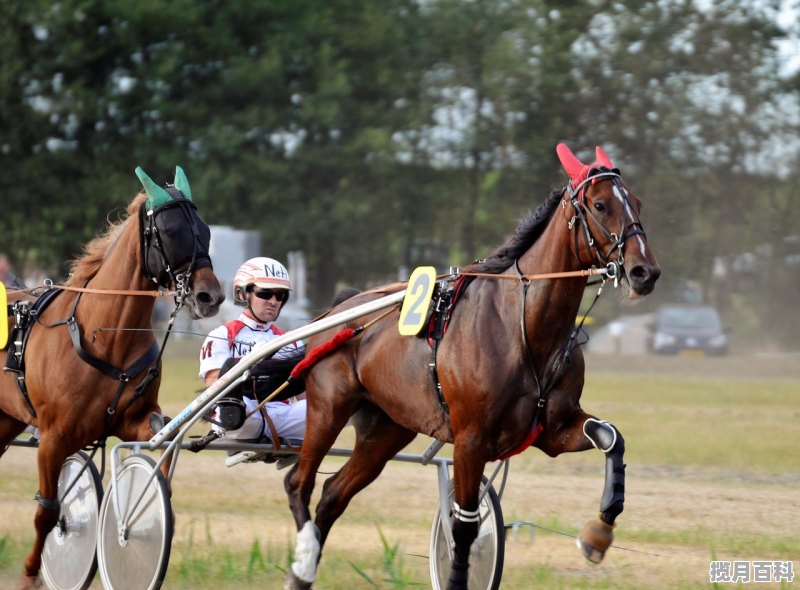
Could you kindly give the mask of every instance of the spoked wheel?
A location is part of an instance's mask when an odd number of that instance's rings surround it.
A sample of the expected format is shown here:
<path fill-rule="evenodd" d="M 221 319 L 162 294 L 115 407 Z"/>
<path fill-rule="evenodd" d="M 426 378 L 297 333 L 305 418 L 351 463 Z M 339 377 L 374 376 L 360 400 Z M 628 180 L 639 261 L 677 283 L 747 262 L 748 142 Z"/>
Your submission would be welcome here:
<path fill-rule="evenodd" d="M 106 590 L 155 590 L 160 588 L 167 570 L 173 533 L 173 521 L 167 485 L 161 472 L 155 470 L 155 463 L 148 455 L 131 455 L 121 462 L 116 481 L 110 483 L 101 507 L 98 538 L 98 555 L 100 574 Z"/>
<path fill-rule="evenodd" d="M 481 519 L 478 535 L 472 545 L 470 553 L 468 586 L 470 590 L 495 590 L 499 588 L 503 570 L 505 534 L 504 524 L 500 500 L 493 487 L 490 485 L 479 506 Z M 429 565 L 433 590 L 445 590 L 450 573 L 452 560 L 451 548 L 446 536 L 439 509 L 437 504 L 431 532 Z M 449 499 L 452 505 L 453 485 L 450 481 Z M 489 482 L 484 476 L 482 484 L 482 491 Z"/>
<path fill-rule="evenodd" d="M 86 453 L 79 452 L 67 458 L 60 472 L 58 483 L 58 497 L 61 498 L 59 520 L 47 537 L 42 552 L 41 576 L 47 587 L 53 590 L 86 590 L 90 585 L 97 570 L 96 551 L 98 512 L 102 496 L 102 482 L 94 463 Z"/>

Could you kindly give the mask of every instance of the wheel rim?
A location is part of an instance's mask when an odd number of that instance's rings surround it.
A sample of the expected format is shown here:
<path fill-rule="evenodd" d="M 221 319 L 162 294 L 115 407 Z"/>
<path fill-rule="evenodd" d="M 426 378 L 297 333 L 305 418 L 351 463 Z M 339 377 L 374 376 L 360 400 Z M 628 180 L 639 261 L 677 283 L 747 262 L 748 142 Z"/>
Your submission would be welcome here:
<path fill-rule="evenodd" d="M 84 590 L 89 587 L 97 569 L 96 551 L 98 511 L 102 495 L 102 486 L 99 475 L 93 463 L 85 453 L 80 452 L 67 458 L 60 472 L 58 484 L 58 497 L 61 498 L 65 490 L 72 486 L 68 494 L 61 500 L 59 522 L 46 538 L 42 554 L 42 578 L 49 588 L 56 590 Z"/>
<path fill-rule="evenodd" d="M 505 532 L 500 502 L 494 489 L 490 487 L 480 503 L 481 522 L 478 534 L 470 549 L 468 587 L 472 590 L 495 590 L 499 587 L 503 569 Z M 440 514 L 439 506 L 437 505 L 432 527 L 430 549 L 430 572 L 434 590 L 440 590 L 446 588 L 452 561 L 450 550 Z M 453 493 L 451 481 L 449 498 L 452 503 Z"/>
<path fill-rule="evenodd" d="M 125 459 L 120 467 L 117 480 L 110 485 L 101 507 L 98 540 L 99 567 L 104 586 L 109 590 L 155 590 L 160 588 L 168 565 L 172 535 L 172 515 L 165 481 L 160 471 L 152 478 L 155 462 L 148 456 L 135 455 Z M 114 504 L 114 486 L 118 486 L 120 515 L 118 517 Z M 120 534 L 120 524 L 125 521 L 129 524 L 125 534 Z M 142 493 L 144 495 L 129 518 L 133 507 Z"/>

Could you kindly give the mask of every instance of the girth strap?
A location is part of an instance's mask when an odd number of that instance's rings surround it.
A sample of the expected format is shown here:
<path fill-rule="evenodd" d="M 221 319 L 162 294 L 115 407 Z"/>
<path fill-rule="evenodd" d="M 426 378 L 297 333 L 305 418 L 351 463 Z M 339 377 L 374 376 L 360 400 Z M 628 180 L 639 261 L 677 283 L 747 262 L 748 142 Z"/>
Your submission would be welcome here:
<path fill-rule="evenodd" d="M 459 275 L 453 286 L 445 291 L 439 291 L 435 308 L 431 315 L 427 331 L 427 337 L 431 347 L 431 360 L 429 364 L 429 369 L 440 406 L 445 413 L 449 415 L 449 408 L 443 394 L 437 367 L 437 354 L 440 343 L 446 333 L 452 311 L 463 293 L 475 277 L 466 275 Z"/>
<path fill-rule="evenodd" d="M 15 373 L 18 385 L 23 401 L 33 417 L 37 417 L 36 413 L 28 392 L 25 379 L 25 364 L 24 359 L 27 342 L 30 335 L 32 326 L 38 317 L 61 291 L 54 289 L 48 289 L 38 296 L 36 300 L 32 301 L 21 299 L 9 304 L 7 310 L 8 316 L 14 316 L 14 326 L 12 330 L 7 354 L 6 363 L 2 370 Z"/>

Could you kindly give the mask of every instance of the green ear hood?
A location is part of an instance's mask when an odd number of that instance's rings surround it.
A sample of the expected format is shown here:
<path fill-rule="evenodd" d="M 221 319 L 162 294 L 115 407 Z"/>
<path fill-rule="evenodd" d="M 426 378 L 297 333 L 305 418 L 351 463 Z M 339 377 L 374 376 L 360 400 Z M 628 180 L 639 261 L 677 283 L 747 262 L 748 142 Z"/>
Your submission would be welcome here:
<path fill-rule="evenodd" d="M 144 171 L 141 167 L 137 167 L 134 171 L 142 183 L 148 197 L 146 205 L 149 211 L 162 205 L 171 200 L 170 196 L 165 189 L 157 185 Z"/>
<path fill-rule="evenodd" d="M 181 191 L 186 198 L 191 201 L 192 197 L 190 186 L 187 177 L 183 170 L 180 166 L 176 166 L 176 170 L 175 174 L 174 183 L 175 188 Z"/>
<path fill-rule="evenodd" d="M 155 183 L 144 171 L 141 167 L 137 167 L 134 171 L 142 183 L 148 197 L 147 206 L 150 210 L 154 209 L 170 201 L 172 198 L 166 190 Z M 191 189 L 186 174 L 180 166 L 176 166 L 174 182 L 175 188 L 182 192 L 185 197 L 190 201 L 192 200 Z"/>

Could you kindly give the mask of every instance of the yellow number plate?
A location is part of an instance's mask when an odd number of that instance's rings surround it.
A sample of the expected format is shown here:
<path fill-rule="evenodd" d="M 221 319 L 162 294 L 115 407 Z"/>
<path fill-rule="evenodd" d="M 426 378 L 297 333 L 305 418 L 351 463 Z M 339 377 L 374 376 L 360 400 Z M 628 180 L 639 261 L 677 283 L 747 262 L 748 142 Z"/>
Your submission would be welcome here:
<path fill-rule="evenodd" d="M 418 334 L 422 328 L 427 317 L 436 280 L 436 273 L 434 267 L 417 267 L 410 277 L 400 315 L 398 328 L 401 335 L 408 336 L 413 336 Z"/>
<path fill-rule="evenodd" d="M 6 289 L 3 283 L 0 281 L 0 349 L 5 348 L 8 338 L 8 327 L 7 304 L 7 298 Z"/>

